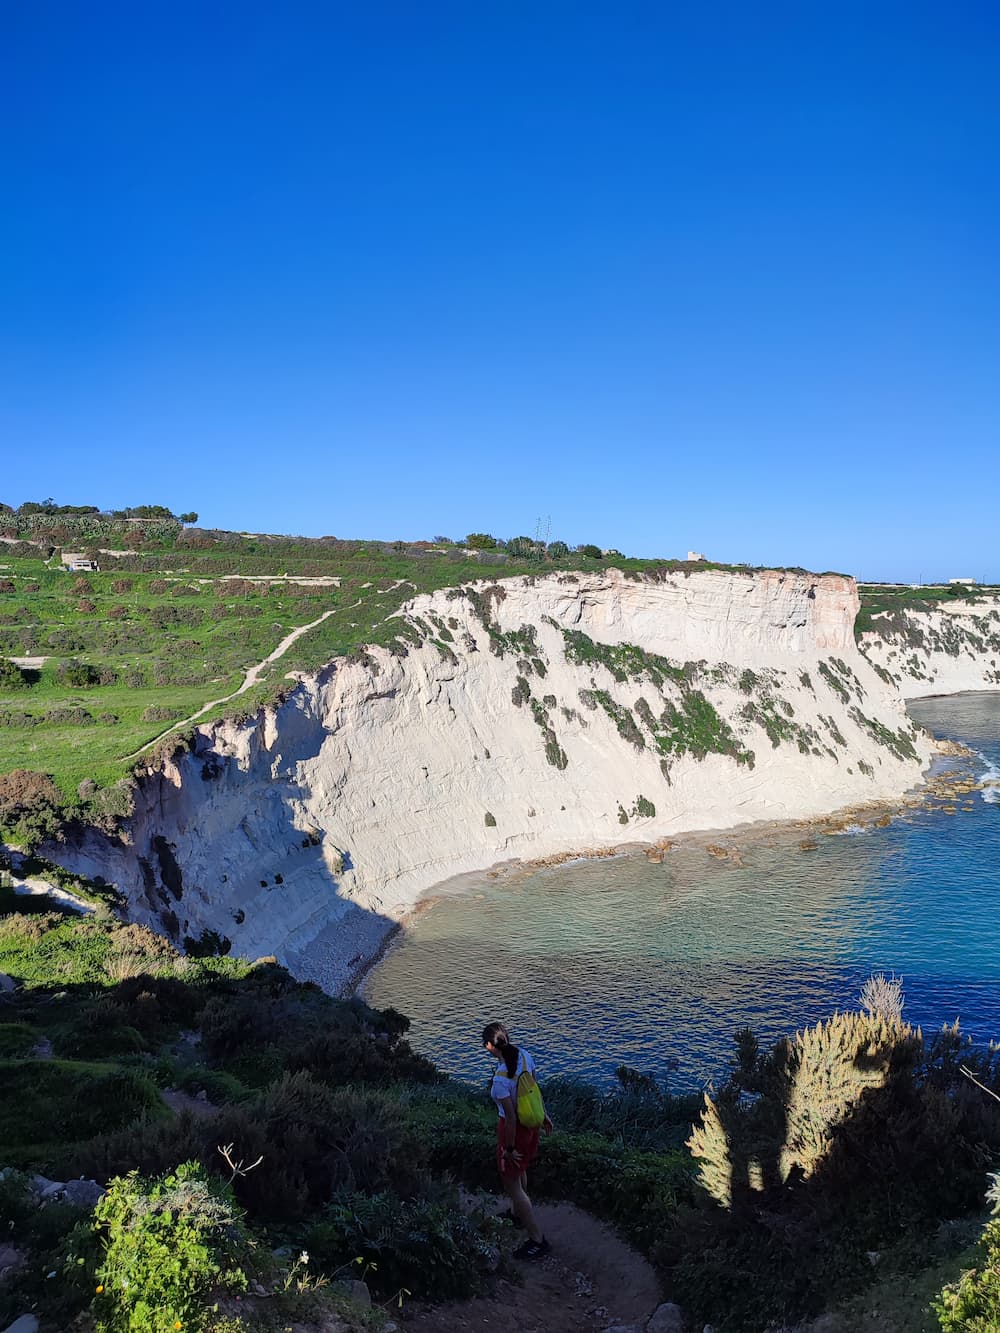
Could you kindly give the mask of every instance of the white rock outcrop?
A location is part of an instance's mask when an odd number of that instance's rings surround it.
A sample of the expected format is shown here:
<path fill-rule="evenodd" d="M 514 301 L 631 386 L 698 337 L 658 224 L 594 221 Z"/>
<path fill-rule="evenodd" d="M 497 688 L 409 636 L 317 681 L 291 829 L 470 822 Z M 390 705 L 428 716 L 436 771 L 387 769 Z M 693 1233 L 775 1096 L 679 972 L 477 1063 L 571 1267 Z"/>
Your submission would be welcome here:
<path fill-rule="evenodd" d="M 132 916 L 183 941 L 214 931 L 242 955 L 274 954 L 300 977 L 340 987 L 425 891 L 447 879 L 512 858 L 532 858 L 752 821 L 808 817 L 867 800 L 894 797 L 917 782 L 932 753 L 931 739 L 908 721 L 899 692 L 878 675 L 854 643 L 857 588 L 850 578 L 781 572 L 701 572 L 634 578 L 612 569 L 597 573 L 521 577 L 414 598 L 398 619 L 410 645 L 368 649 L 297 682 L 283 703 L 248 721 L 201 727 L 193 745 L 139 783 L 135 815 L 120 840 L 89 830 L 78 843 L 48 849 L 72 870 L 119 884 Z"/>
<path fill-rule="evenodd" d="M 985 594 L 973 601 L 943 602 L 927 609 L 903 608 L 872 616 L 871 628 L 861 635 L 861 651 L 907 699 L 929 695 L 1000 689 L 1000 596 Z"/>

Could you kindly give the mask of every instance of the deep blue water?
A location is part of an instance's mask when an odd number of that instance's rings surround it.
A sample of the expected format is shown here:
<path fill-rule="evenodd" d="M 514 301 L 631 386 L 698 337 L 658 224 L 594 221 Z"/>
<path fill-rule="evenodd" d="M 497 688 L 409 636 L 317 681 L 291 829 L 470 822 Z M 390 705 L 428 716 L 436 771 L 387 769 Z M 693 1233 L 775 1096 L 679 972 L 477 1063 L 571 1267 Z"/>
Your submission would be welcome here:
<path fill-rule="evenodd" d="M 621 1062 L 666 1078 L 677 1089 L 698 1085 L 723 1070 L 737 1029 L 750 1024 L 763 1042 L 856 1003 L 862 983 L 874 970 L 903 976 L 906 1018 L 927 1030 L 957 1019 L 978 1040 L 1000 1039 L 1000 787 L 960 798 L 956 815 L 918 809 L 882 828 L 816 838 L 816 850 L 801 851 L 802 832 L 744 845 L 742 869 L 714 859 L 698 848 L 677 848 L 656 866 L 641 856 L 564 865 L 501 882 L 485 877 L 462 896 L 445 897 L 419 916 L 369 978 L 364 993 L 373 1005 L 393 1005 L 412 1018 L 412 1043 L 458 1077 L 476 1079 L 485 1068 L 478 1037 L 484 1023 L 499 1016 L 534 1053 L 546 1074 L 573 1071 L 605 1084 Z M 935 734 L 961 740 L 979 752 L 970 774 L 1000 778 L 1000 694 L 970 694 L 915 702 L 910 713 Z"/>

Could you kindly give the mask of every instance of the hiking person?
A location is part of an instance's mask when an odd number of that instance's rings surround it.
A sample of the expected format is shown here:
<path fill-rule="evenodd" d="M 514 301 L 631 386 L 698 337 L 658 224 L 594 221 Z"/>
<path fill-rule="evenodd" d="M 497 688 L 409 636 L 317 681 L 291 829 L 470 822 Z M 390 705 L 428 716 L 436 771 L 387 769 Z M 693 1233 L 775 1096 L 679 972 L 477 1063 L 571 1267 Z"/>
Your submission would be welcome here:
<path fill-rule="evenodd" d="M 515 1258 L 533 1260 L 543 1258 L 551 1249 L 535 1219 L 530 1198 L 527 1193 L 527 1169 L 537 1158 L 540 1128 L 549 1133 L 552 1129 L 552 1122 L 544 1110 L 534 1077 L 535 1063 L 529 1052 L 512 1044 L 505 1026 L 499 1022 L 492 1022 L 483 1030 L 483 1046 L 498 1062 L 491 1084 L 490 1094 L 498 1109 L 496 1154 L 498 1169 L 504 1189 L 510 1200 L 514 1215 L 527 1232 L 528 1240 L 513 1252 Z M 521 1121 L 517 1114 L 521 1101 Z"/>

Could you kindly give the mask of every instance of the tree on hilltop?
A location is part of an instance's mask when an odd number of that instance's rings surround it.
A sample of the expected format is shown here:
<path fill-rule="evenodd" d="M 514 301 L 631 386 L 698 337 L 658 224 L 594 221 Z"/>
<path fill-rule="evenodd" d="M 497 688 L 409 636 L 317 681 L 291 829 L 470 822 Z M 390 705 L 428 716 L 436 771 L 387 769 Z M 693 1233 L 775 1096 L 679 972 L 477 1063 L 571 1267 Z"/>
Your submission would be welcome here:
<path fill-rule="evenodd" d="M 496 550 L 498 547 L 498 542 L 496 538 L 490 534 L 486 533 L 471 533 L 466 536 L 465 545 L 471 549 L 488 550 Z"/>

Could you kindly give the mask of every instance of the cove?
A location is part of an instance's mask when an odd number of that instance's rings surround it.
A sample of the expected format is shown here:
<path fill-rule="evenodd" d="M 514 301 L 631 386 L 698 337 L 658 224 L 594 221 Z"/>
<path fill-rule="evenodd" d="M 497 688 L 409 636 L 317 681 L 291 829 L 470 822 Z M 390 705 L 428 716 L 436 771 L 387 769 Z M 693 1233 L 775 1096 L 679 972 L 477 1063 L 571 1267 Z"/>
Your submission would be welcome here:
<path fill-rule="evenodd" d="M 1000 791 L 990 786 L 959 799 L 955 815 L 938 808 L 908 810 L 887 825 L 816 837 L 809 851 L 803 830 L 718 834 L 718 843 L 739 845 L 742 865 L 713 859 L 702 845 L 680 843 L 657 865 L 641 855 L 570 863 L 503 878 L 476 877 L 461 894 L 441 896 L 416 916 L 364 982 L 363 995 L 377 1007 L 392 1005 L 412 1018 L 411 1043 L 456 1077 L 475 1080 L 486 1067 L 478 1039 L 483 1023 L 499 1016 L 533 1052 L 547 1075 L 571 1072 L 606 1086 L 620 1063 L 648 1072 L 681 1091 L 720 1076 L 731 1054 L 733 1032 L 749 1024 L 763 1043 L 856 1004 L 861 985 L 874 970 L 903 976 L 906 1019 L 929 1030 L 959 1018 L 963 1029 L 984 1043 L 1000 1034 Z M 1000 693 L 919 699 L 907 705 L 913 719 L 937 735 L 962 742 L 975 752 L 975 759 L 939 761 L 981 780 L 1000 778 Z"/>

